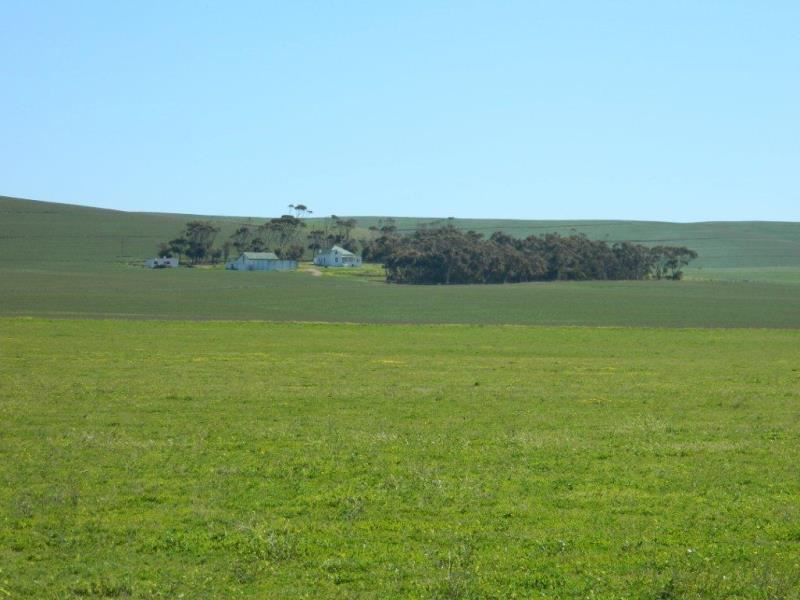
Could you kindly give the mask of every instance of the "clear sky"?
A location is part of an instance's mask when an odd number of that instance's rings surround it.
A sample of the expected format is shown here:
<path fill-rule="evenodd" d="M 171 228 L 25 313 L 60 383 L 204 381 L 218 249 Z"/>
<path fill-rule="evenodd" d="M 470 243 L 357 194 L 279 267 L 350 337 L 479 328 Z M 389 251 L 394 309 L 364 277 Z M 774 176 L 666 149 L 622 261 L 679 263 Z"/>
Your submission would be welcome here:
<path fill-rule="evenodd" d="M 140 1 L 70 1 L 2 0 L 0 9 L 0 194 L 129 210 L 272 216 L 285 212 L 287 204 L 306 203 L 316 214 L 539 218 L 595 218 L 687 221 L 710 220 L 800 220 L 800 0 L 494 1 L 308 2 Z"/>

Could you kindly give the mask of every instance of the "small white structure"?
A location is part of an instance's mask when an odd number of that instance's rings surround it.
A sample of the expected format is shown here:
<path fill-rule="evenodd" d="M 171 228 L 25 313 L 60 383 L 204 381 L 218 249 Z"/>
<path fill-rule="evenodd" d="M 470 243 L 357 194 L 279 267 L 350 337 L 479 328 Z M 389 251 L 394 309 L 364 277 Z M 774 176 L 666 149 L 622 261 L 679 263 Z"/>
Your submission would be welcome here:
<path fill-rule="evenodd" d="M 145 265 L 148 268 L 175 268 L 179 266 L 179 258 L 163 257 L 159 257 L 157 258 L 153 258 L 146 260 Z"/>
<path fill-rule="evenodd" d="M 280 260 L 277 255 L 271 252 L 244 252 L 235 260 L 230 262 L 226 265 L 226 269 L 230 270 L 245 271 L 282 271 L 293 270 L 297 268 L 297 261 L 291 260 Z"/>
<path fill-rule="evenodd" d="M 363 258 L 339 246 L 333 246 L 331 249 L 321 252 L 314 257 L 314 264 L 319 266 L 332 267 L 354 267 L 361 266 Z"/>

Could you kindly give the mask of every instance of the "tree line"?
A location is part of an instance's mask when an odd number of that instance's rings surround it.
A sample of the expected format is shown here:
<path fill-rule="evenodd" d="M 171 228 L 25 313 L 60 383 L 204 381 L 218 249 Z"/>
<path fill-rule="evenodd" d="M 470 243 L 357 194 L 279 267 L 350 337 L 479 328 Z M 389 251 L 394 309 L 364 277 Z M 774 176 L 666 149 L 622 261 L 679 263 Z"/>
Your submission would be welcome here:
<path fill-rule="evenodd" d="M 383 263 L 388 282 L 426 284 L 506 283 L 565 280 L 608 280 L 681 279 L 684 267 L 698 255 L 684 246 L 646 246 L 630 242 L 609 243 L 601 240 L 591 240 L 583 235 L 562 236 L 556 233 L 518 238 L 497 231 L 486 238 L 482 234 L 458 229 L 451 224 L 422 228 L 410 234 L 400 234 L 392 219 L 380 220 L 377 225 L 371 226 L 367 237 L 355 237 L 356 219 L 333 216 L 311 230 L 301 217 L 312 213 L 305 205 L 290 205 L 296 214 L 277 217 L 258 225 L 241 225 L 217 247 L 215 242 L 220 229 L 209 221 L 189 221 L 179 236 L 159 246 L 159 256 L 187 257 L 193 265 L 227 261 L 232 253 L 273 251 L 280 259 L 295 260 L 335 245 L 361 253 L 365 262 Z"/>
<path fill-rule="evenodd" d="M 313 212 L 303 204 L 289 205 L 295 215 L 286 214 L 257 225 L 241 225 L 227 238 L 217 245 L 220 228 L 209 221 L 195 220 L 188 222 L 175 238 L 158 245 L 158 256 L 165 257 L 187 258 L 192 265 L 205 264 L 216 264 L 221 261 L 227 261 L 231 255 L 246 252 L 274 252 L 279 258 L 287 260 L 300 260 L 309 251 L 311 255 L 337 244 L 356 253 L 364 243 L 352 236 L 357 224 L 355 219 L 332 216 L 312 230 L 307 230 L 307 223 L 300 217 L 309 216 Z"/>
<path fill-rule="evenodd" d="M 591 240 L 583 235 L 562 236 L 556 233 L 518 239 L 501 232 L 495 232 L 487 239 L 480 233 L 459 230 L 451 225 L 419 230 L 410 235 L 398 235 L 392 227 L 388 228 L 364 247 L 364 260 L 383 263 L 388 282 L 423 284 L 513 283 L 520 282 L 566 280 L 608 280 L 681 279 L 683 267 L 698 256 L 695 252 L 683 246 L 662 246 L 650 247 L 630 242 L 609 243 L 601 240 Z"/>

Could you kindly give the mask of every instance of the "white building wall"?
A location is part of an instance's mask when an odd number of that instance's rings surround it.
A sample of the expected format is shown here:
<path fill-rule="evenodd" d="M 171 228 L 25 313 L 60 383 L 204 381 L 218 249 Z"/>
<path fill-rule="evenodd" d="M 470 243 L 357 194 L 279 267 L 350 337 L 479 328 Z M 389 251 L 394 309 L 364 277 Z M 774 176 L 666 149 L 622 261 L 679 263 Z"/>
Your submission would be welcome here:
<path fill-rule="evenodd" d="M 342 256 L 333 251 L 328 251 L 317 255 L 314 259 L 314 264 L 320 266 L 336 267 L 351 266 L 359 266 L 363 263 L 361 257 L 356 255 L 346 256 Z"/>
<path fill-rule="evenodd" d="M 144 264 L 149 268 L 155 268 L 159 267 L 170 268 L 175 268 L 179 266 L 179 262 L 177 258 L 164 258 L 161 257 L 157 258 L 148 259 Z"/>
<path fill-rule="evenodd" d="M 228 263 L 227 267 L 229 270 L 248 271 L 282 271 L 293 270 L 297 268 L 297 261 L 289 260 L 249 260 L 241 256 L 233 262 Z"/>

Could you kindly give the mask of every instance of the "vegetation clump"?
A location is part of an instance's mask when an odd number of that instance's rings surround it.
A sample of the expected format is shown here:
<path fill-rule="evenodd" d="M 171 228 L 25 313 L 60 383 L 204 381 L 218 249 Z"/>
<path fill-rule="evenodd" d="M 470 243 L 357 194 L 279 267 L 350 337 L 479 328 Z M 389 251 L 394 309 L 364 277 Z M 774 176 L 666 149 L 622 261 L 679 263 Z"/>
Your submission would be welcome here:
<path fill-rule="evenodd" d="M 185 255 L 193 265 L 209 261 L 216 263 L 222 255 L 221 250 L 213 248 L 215 238 L 220 229 L 209 221 L 194 220 L 188 222 L 179 236 L 165 243 L 159 244 L 159 257 L 165 257 L 176 256 L 179 260 Z"/>
<path fill-rule="evenodd" d="M 603 240 L 593 240 L 582 234 L 565 236 L 556 233 L 518 238 L 497 230 L 486 239 L 481 233 L 459 229 L 451 224 L 435 227 L 424 226 L 409 234 L 400 233 L 392 219 L 383 220 L 357 236 L 355 219 L 333 216 L 321 225 L 306 232 L 307 223 L 300 217 L 312 213 L 305 205 L 289 205 L 296 213 L 271 219 L 260 226 L 240 225 L 220 247 L 214 247 L 215 236 L 221 230 L 208 221 L 190 221 L 178 237 L 159 246 L 159 256 L 186 256 L 194 264 L 227 261 L 232 251 L 239 253 L 272 251 L 283 260 L 301 260 L 308 250 L 314 255 L 326 248 L 338 245 L 352 252 L 362 252 L 364 261 L 383 264 L 387 282 L 418 284 L 476 284 L 568 280 L 607 280 L 682 279 L 684 267 L 698 254 L 684 246 L 647 246 L 627 241 L 611 243 Z"/>
<path fill-rule="evenodd" d="M 304 217 L 311 215 L 313 211 L 303 204 L 289 205 L 295 215 L 285 214 L 256 226 L 248 224 L 238 226 L 220 246 L 213 245 L 220 228 L 208 221 L 194 220 L 186 223 L 183 230 L 175 239 L 158 244 L 158 257 L 187 257 L 191 264 L 217 264 L 220 260 L 227 261 L 233 252 L 273 252 L 282 260 L 301 260 L 309 249 L 313 255 L 336 244 L 355 253 L 368 241 L 356 239 L 352 234 L 358 222 L 354 219 L 342 218 L 333 215 L 320 226 L 307 232 Z"/>
<path fill-rule="evenodd" d="M 365 249 L 365 258 L 384 262 L 388 282 L 426 284 L 514 283 L 519 282 L 565 280 L 610 280 L 681 279 L 683 268 L 698 254 L 686 247 L 668 246 L 648 247 L 630 242 L 608 243 L 601 240 L 591 240 L 583 235 L 562 236 L 556 233 L 519 239 L 497 231 L 486 240 L 480 233 L 460 230 L 450 225 L 432 229 L 421 229 L 408 236 L 399 236 L 393 231 L 386 231 Z"/>

